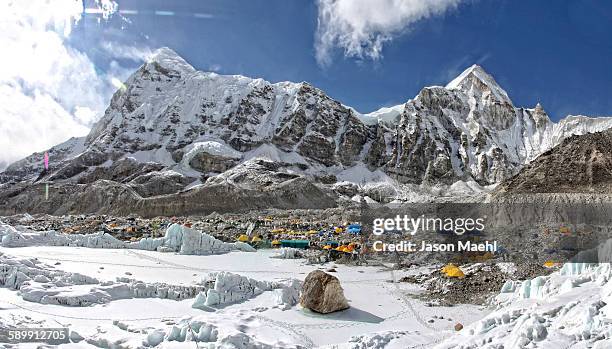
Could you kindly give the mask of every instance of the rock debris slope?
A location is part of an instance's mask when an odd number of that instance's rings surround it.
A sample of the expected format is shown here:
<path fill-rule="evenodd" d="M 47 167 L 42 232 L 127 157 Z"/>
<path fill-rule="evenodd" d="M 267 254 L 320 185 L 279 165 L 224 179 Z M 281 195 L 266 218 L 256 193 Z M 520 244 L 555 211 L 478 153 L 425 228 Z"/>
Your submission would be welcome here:
<path fill-rule="evenodd" d="M 461 181 L 486 185 L 499 183 L 513 176 L 525 165 L 569 136 L 604 130 L 612 126 L 612 119 L 570 116 L 554 124 L 539 104 L 533 108 L 516 107 L 497 82 L 478 65 L 470 67 L 446 86 L 426 87 L 405 104 L 362 115 L 307 83 L 271 82 L 236 75 L 226 76 L 196 70 L 170 49 L 162 48 L 130 77 L 114 95 L 104 115 L 86 137 L 71 139 L 50 149 L 51 169 L 42 172 L 42 153 L 36 153 L 9 166 L 0 176 L 0 205 L 6 213 L 24 210 L 59 214 L 69 212 L 97 212 L 120 213 L 128 209 L 137 213 L 164 214 L 196 213 L 256 208 L 260 205 L 282 208 L 336 206 L 344 194 L 336 184 L 354 183 L 350 196 L 366 197 L 364 190 L 369 183 L 376 182 L 392 188 L 377 194 L 377 200 L 391 199 L 406 185 L 426 186 L 449 185 Z M 50 184 L 51 200 L 44 202 L 40 200 L 45 184 Z"/>
<path fill-rule="evenodd" d="M 565 139 L 561 144 L 546 152 L 529 164 L 518 174 L 502 186 L 501 190 L 508 193 L 612 193 L 612 130 L 605 131 L 581 136 L 575 136 Z"/>

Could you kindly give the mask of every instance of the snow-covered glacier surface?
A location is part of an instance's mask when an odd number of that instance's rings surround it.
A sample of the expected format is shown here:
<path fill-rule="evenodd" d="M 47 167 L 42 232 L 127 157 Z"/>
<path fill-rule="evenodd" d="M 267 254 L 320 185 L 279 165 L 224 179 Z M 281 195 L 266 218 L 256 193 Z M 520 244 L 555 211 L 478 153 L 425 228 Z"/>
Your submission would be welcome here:
<path fill-rule="evenodd" d="M 29 235 L 18 235 L 19 230 L 5 225 L 3 229 L 3 239 L 28 243 L 0 247 L 0 328 L 21 327 L 68 327 L 71 342 L 78 347 L 125 348 L 143 348 L 164 345 L 187 347 L 197 345 L 201 348 L 297 348 L 296 343 L 279 338 L 275 340 L 257 339 L 248 331 L 239 329 L 254 319 L 248 316 L 236 317 L 235 309 L 223 310 L 225 306 L 242 307 L 244 302 L 255 302 L 256 306 L 243 305 L 248 309 L 255 307 L 258 314 L 263 309 L 290 310 L 298 303 L 301 282 L 292 278 L 260 280 L 229 272 L 198 273 L 200 280 L 188 283 L 174 277 L 172 270 L 158 269 L 156 282 L 138 280 L 129 273 L 106 272 L 104 268 L 119 262 L 121 268 L 132 269 L 138 264 L 108 257 L 94 267 L 86 252 L 75 263 L 80 272 L 72 271 L 59 261 L 53 264 L 44 262 L 44 253 L 37 257 L 15 256 L 6 252 L 18 252 L 28 248 L 51 249 L 53 257 L 60 255 L 59 249 L 66 251 L 99 251 L 103 254 L 107 251 L 130 250 L 121 245 L 82 238 L 72 240 L 57 234 Z M 167 237 L 173 237 L 167 246 L 182 247 L 181 229 L 171 228 Z M 69 244 L 75 241 L 81 242 L 83 246 L 110 247 L 93 249 Z M 201 295 L 206 295 L 206 306 L 197 307 Z M 149 269 L 159 263 L 139 267 Z M 44 246 L 44 242 L 56 245 Z M 226 311 L 230 314 L 219 314 Z"/>
<path fill-rule="evenodd" d="M 542 276 L 520 282 L 507 281 L 494 301 L 496 310 L 482 319 L 472 324 L 437 346 L 436 348 L 594 348 L 600 349 L 612 347 L 612 309 L 609 305 L 612 301 L 612 269 L 609 263 L 592 264 L 580 263 L 566 263 L 557 271 L 547 276 Z"/>
<path fill-rule="evenodd" d="M 379 266 L 358 266 L 334 265 L 335 275 L 339 279 L 352 308 L 327 317 L 304 310 L 298 304 L 302 281 L 311 271 L 332 266 L 308 264 L 303 258 L 270 258 L 281 252 L 277 250 L 259 250 L 250 254 L 234 249 L 227 253 L 207 254 L 180 254 L 180 248 L 186 240 L 184 229 L 172 228 L 163 244 L 143 243 L 149 248 L 139 250 L 136 245 L 124 246 L 113 241 L 48 233 L 38 235 L 18 227 L 3 226 L 2 237 L 21 244 L 0 245 L 0 327 L 58 327 L 58 323 L 70 328 L 72 346 L 82 348 L 110 347 L 117 348 L 220 348 L 404 348 L 418 344 L 428 348 L 450 334 L 455 321 L 468 324 L 485 316 L 488 310 L 475 306 L 427 307 L 424 303 L 404 296 L 413 286 L 391 283 L 392 277 L 387 269 Z M 160 252 L 159 246 L 171 248 L 175 253 Z M 438 316 L 434 324 L 423 321 L 434 315 Z M 108 246 L 114 248 L 90 248 Z"/>
<path fill-rule="evenodd" d="M 302 280 L 310 271 L 330 266 L 310 265 L 287 250 L 244 253 L 233 245 L 226 253 L 204 253 L 200 251 L 224 251 L 202 234 L 177 225 L 169 227 L 165 237 L 127 244 L 99 235 L 58 234 L 54 232 L 36 233 L 2 224 L 0 252 L 0 326 L 57 326 L 56 321 L 70 325 L 72 341 L 83 347 L 188 347 L 197 345 L 201 348 L 424 348 L 608 348 L 612 346 L 612 267 L 609 263 L 612 242 L 586 253 L 596 253 L 602 263 L 566 263 L 551 274 L 523 281 L 507 281 L 487 308 L 465 305 L 451 307 L 429 307 L 419 300 L 406 296 L 418 291 L 418 287 L 407 283 L 394 284 L 388 270 L 380 267 L 336 265 L 334 275 L 339 278 L 352 308 L 331 316 L 321 316 L 301 309 L 298 304 Z M 459 332 L 454 329 L 456 322 L 465 325 Z"/>
<path fill-rule="evenodd" d="M 17 258 L 4 254 L 0 254 L 0 286 L 11 289 L 18 290 L 24 300 L 44 304 L 51 304 L 73 306 L 88 306 L 94 304 L 103 304 L 114 300 L 132 298 L 157 298 L 177 300 L 192 298 L 199 292 L 206 290 L 206 285 L 198 285 L 186 286 L 161 283 L 146 283 L 123 277 L 117 277 L 115 281 L 102 281 L 97 278 L 78 273 L 73 273 L 61 271 L 43 263 L 35 258 Z"/>

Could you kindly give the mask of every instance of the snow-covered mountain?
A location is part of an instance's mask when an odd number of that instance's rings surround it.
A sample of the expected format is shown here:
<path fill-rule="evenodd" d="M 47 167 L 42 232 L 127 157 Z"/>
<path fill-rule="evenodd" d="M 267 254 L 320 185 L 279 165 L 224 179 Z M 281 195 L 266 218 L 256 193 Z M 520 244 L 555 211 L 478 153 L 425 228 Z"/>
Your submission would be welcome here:
<path fill-rule="evenodd" d="M 451 184 L 458 181 L 475 181 L 483 185 L 498 183 L 514 175 L 527 163 L 571 135 L 599 131 L 612 126 L 612 118 L 591 118 L 580 116 L 569 116 L 558 123 L 552 122 L 540 104 L 531 109 L 514 106 L 506 92 L 478 65 L 471 66 L 446 86 L 426 87 L 404 105 L 387 108 L 368 114 L 361 114 L 331 98 L 322 91 L 306 83 L 281 82 L 277 83 L 235 75 L 225 76 L 196 70 L 169 48 L 161 48 L 114 95 L 104 115 L 86 137 L 72 139 L 49 150 L 51 170 L 42 172 L 42 153 L 34 154 L 9 166 L 0 176 L 0 183 L 30 183 L 44 181 L 88 184 L 104 179 L 126 184 L 142 197 L 176 193 L 197 186 L 223 183 L 256 189 L 267 184 L 278 184 L 298 177 L 321 186 L 347 181 L 359 184 L 377 180 L 398 187 L 404 184 Z"/>
<path fill-rule="evenodd" d="M 285 82 L 273 84 L 260 79 L 252 79 L 241 76 L 227 76 L 197 71 L 171 50 L 165 48 L 160 50 L 125 82 L 126 89 L 117 91 L 103 117 L 84 140 L 74 140 L 49 151 L 56 169 L 64 165 L 63 161 L 74 156 L 87 157 L 85 166 L 108 164 L 128 156 L 142 162 L 152 161 L 190 175 L 195 174 L 186 170 L 193 169 L 202 173 L 217 172 L 202 161 L 193 161 L 196 156 L 230 158 L 239 162 L 261 155 L 277 160 L 314 167 L 313 173 L 320 168 L 349 166 L 363 158 L 361 153 L 368 139 L 368 128 L 347 108 L 306 83 L 293 83 Z M 9 166 L 5 173 L 29 177 L 39 173 L 38 154 Z M 83 175 L 85 167 L 72 170 L 69 175 Z M 217 149 L 211 155 L 210 147 Z M 191 152 L 189 159 L 184 157 Z"/>
<path fill-rule="evenodd" d="M 398 124 L 394 131 L 397 144 L 393 149 L 392 156 L 385 164 L 387 171 L 404 182 L 423 180 L 429 182 L 463 180 L 473 179 L 483 184 L 499 183 L 515 174 L 527 163 L 571 135 L 598 131 L 612 127 L 612 118 L 591 118 L 580 116 L 569 116 L 558 123 L 553 123 L 539 103 L 534 109 L 515 107 L 505 91 L 479 66 L 473 65 L 444 87 L 426 87 L 413 99 L 406 103 Z"/>

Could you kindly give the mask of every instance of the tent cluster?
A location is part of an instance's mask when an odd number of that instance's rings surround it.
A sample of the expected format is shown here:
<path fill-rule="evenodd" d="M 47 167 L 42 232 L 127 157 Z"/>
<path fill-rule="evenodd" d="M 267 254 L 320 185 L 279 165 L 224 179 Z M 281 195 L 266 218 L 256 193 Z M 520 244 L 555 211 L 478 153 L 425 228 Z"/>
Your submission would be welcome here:
<path fill-rule="evenodd" d="M 240 234 L 236 239 L 236 241 L 241 242 L 248 243 L 252 246 L 257 248 L 268 247 L 271 245 L 269 240 L 265 240 L 263 236 L 259 235 L 255 235 L 251 237 L 245 234 Z"/>
<path fill-rule="evenodd" d="M 360 247 L 359 243 L 352 242 L 348 244 L 339 245 L 337 242 L 328 241 L 322 248 L 324 250 L 335 251 L 345 253 L 352 253 L 359 249 Z M 335 242 L 335 246 L 331 244 Z"/>
<path fill-rule="evenodd" d="M 350 225 L 342 226 L 344 225 L 337 226 L 333 228 L 334 233 L 339 234 L 341 234 L 345 232 L 351 234 L 361 234 L 362 230 L 362 228 L 360 224 L 348 224 Z M 321 231 L 320 233 L 325 233 L 325 231 Z"/>
<path fill-rule="evenodd" d="M 350 253 L 354 252 L 358 244 L 350 241 L 362 233 L 362 226 L 359 224 L 344 224 L 346 225 L 331 226 L 327 229 L 316 230 L 312 229 L 303 231 L 284 228 L 275 228 L 268 231 L 265 238 L 262 234 L 254 235 L 248 231 L 237 236 L 236 241 L 248 243 L 257 248 L 268 247 L 276 248 L 283 247 L 288 247 L 306 249 L 311 247 L 320 248 L 324 250 L 332 250 L 343 253 Z M 342 244 L 330 239 L 341 237 L 345 238 L 346 242 Z"/>

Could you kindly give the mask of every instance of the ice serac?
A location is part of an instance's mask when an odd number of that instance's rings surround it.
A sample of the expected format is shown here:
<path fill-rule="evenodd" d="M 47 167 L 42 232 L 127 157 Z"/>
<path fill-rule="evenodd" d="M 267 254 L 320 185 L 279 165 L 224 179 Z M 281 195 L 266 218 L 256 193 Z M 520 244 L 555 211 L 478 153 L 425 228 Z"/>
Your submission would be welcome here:
<path fill-rule="evenodd" d="M 119 240 L 109 234 L 98 232 L 90 234 L 65 234 L 54 231 L 31 231 L 24 228 L 17 229 L 9 225 L 0 223 L 0 246 L 6 247 L 47 246 L 74 246 L 92 248 L 103 248 L 120 249 L 127 248 L 165 252 L 175 252 L 188 255 L 206 255 L 227 253 L 232 251 L 255 252 L 253 247 L 244 243 L 226 243 L 200 231 L 177 224 L 172 224 L 167 228 L 165 236 L 160 238 L 143 238 L 137 241 L 129 242 Z"/>
<path fill-rule="evenodd" d="M 276 304 L 274 305 L 283 309 L 287 309 L 296 304 L 299 297 L 299 291 L 301 284 L 298 280 L 293 279 L 281 281 L 263 281 L 257 280 L 233 273 L 227 272 L 211 273 L 205 283 L 212 286 L 205 291 L 198 294 L 192 305 L 193 308 L 208 310 L 212 307 L 221 307 L 230 304 L 244 301 L 252 298 L 267 291 L 273 291 Z"/>
<path fill-rule="evenodd" d="M 491 302 L 496 305 L 495 310 L 484 318 L 467 326 L 458 333 L 446 339 L 435 347 L 439 349 L 464 348 L 478 348 L 483 343 L 492 348 L 526 348 L 533 347 L 550 348 L 578 347 L 611 348 L 612 340 L 606 334 L 612 330 L 612 324 L 608 321 L 610 314 L 609 303 L 612 297 L 611 269 L 609 263 L 610 257 L 609 248 L 605 259 L 600 259 L 601 263 L 566 263 L 558 270 L 546 276 L 539 276 L 529 280 L 508 282 L 504 286 L 499 294 Z M 609 241 L 604 244 L 609 246 Z"/>

